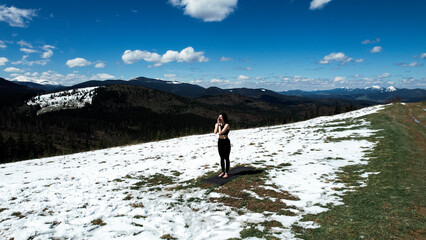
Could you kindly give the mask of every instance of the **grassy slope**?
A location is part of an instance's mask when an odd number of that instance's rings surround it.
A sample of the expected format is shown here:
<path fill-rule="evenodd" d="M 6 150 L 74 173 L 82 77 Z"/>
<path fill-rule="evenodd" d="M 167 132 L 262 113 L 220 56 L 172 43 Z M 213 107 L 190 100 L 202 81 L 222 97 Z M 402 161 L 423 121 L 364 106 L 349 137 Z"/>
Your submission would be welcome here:
<path fill-rule="evenodd" d="M 298 237 L 306 239 L 426 239 L 425 195 L 426 189 L 425 177 L 426 143 L 425 139 L 426 133 L 425 129 L 426 123 L 426 102 L 405 105 L 395 104 L 378 113 L 368 117 L 373 129 L 383 129 L 370 141 L 377 141 L 376 137 L 384 137 L 379 140 L 373 152 L 368 155 L 370 161 L 368 165 L 363 167 L 359 166 L 343 168 L 344 173 L 340 175 L 340 180 L 348 185 L 356 186 L 356 180 L 360 179 L 356 171 L 363 169 L 367 172 L 381 172 L 376 175 L 370 175 L 367 182 L 367 187 L 359 188 L 354 192 L 348 192 L 343 198 L 345 205 L 336 206 L 329 211 L 316 215 L 305 216 L 305 220 L 312 220 L 320 224 L 321 228 L 305 230 L 295 226 L 294 230 L 298 233 Z M 414 117 L 421 123 L 416 123 L 413 118 Z"/>

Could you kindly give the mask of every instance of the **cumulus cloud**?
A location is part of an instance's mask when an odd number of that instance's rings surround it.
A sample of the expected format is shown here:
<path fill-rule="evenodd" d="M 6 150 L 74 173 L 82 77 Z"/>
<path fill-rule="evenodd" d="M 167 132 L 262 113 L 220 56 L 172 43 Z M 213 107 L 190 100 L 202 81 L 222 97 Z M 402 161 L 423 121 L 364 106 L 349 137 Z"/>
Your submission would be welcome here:
<path fill-rule="evenodd" d="M 337 62 L 341 65 L 345 65 L 346 63 L 355 61 L 357 63 L 363 62 L 365 60 L 363 59 L 355 59 L 351 57 L 349 57 L 342 52 L 335 53 L 333 52 L 331 53 L 323 58 L 323 59 L 318 62 L 321 64 L 330 64 L 336 62 Z"/>
<path fill-rule="evenodd" d="M 21 40 L 16 43 L 22 47 L 33 48 L 33 47 L 30 43 L 23 41 L 25 40 Z"/>
<path fill-rule="evenodd" d="M 204 52 L 200 51 L 201 52 L 195 52 L 193 48 L 189 46 L 179 52 L 178 51 L 168 50 L 165 54 L 161 55 L 156 53 L 149 52 L 144 50 L 133 50 L 135 51 L 127 50 L 122 54 L 122 60 L 127 64 L 132 64 L 137 62 L 143 59 L 144 61 L 154 63 L 153 66 L 157 67 L 161 66 L 166 63 L 174 61 L 179 62 L 206 62 L 210 60 L 204 56 Z"/>
<path fill-rule="evenodd" d="M 222 56 L 220 60 L 222 62 L 235 60 L 233 58 L 229 58 L 225 57 Z"/>
<path fill-rule="evenodd" d="M 95 68 L 103 68 L 107 65 L 105 63 L 101 62 L 95 64 Z"/>
<path fill-rule="evenodd" d="M 230 14 L 233 12 L 237 5 L 238 0 L 213 0 L 215 1 L 209 0 L 171 0 L 169 1 L 173 6 L 184 9 L 184 15 L 188 15 L 194 18 L 201 19 L 205 22 L 219 22 L 226 18 Z"/>
<path fill-rule="evenodd" d="M 4 57 L 0 57 L 0 66 L 4 66 L 5 64 L 5 63 L 9 61 L 8 59 Z"/>
<path fill-rule="evenodd" d="M 91 65 L 91 62 L 83 58 L 76 58 L 74 59 L 68 60 L 66 63 L 66 65 L 70 68 L 78 67 L 82 67 L 86 66 Z"/>
<path fill-rule="evenodd" d="M 0 48 L 6 48 L 6 43 L 5 45 L 4 41 L 0 41 Z"/>
<path fill-rule="evenodd" d="M 341 62 L 345 61 L 350 57 L 348 57 L 342 52 L 335 53 L 333 52 L 323 58 L 320 62 L 322 64 L 328 64 L 332 62 L 337 61 Z"/>
<path fill-rule="evenodd" d="M 7 72 L 13 73 L 14 72 L 22 72 L 24 71 L 18 68 L 12 67 L 7 67 L 9 68 L 5 68 L 4 71 Z"/>
<path fill-rule="evenodd" d="M 379 43 L 380 42 L 380 38 L 375 39 L 377 40 L 371 40 L 367 39 L 361 42 L 361 43 L 365 45 L 366 44 L 372 44 Z"/>
<path fill-rule="evenodd" d="M 420 56 L 420 59 L 425 59 L 426 57 L 426 53 L 422 53 Z"/>
<path fill-rule="evenodd" d="M 212 79 L 211 78 L 210 83 L 223 83 L 224 81 L 225 80 L 217 79 Z"/>
<path fill-rule="evenodd" d="M 310 4 L 310 10 L 322 9 L 327 3 L 331 2 L 331 0 L 312 0 Z"/>
<path fill-rule="evenodd" d="M 237 66 L 233 68 L 237 70 L 251 71 L 254 70 L 250 67 L 245 67 Z"/>
<path fill-rule="evenodd" d="M 388 73 L 384 73 L 382 74 L 381 74 L 377 76 L 379 79 L 388 77 L 391 75 Z"/>
<path fill-rule="evenodd" d="M 164 77 L 171 78 L 177 77 L 176 76 L 176 74 L 164 74 Z"/>
<path fill-rule="evenodd" d="M 419 67 L 424 65 L 419 63 L 415 61 L 407 64 L 405 63 L 396 63 L 395 65 L 401 66 L 404 67 Z"/>
<path fill-rule="evenodd" d="M 116 77 L 112 75 L 105 73 L 99 73 L 97 74 L 92 76 L 91 79 L 97 79 L 102 80 L 115 79 Z"/>
<path fill-rule="evenodd" d="M 381 46 L 375 46 L 374 48 L 369 51 L 372 53 L 379 53 L 383 50 Z"/>
<path fill-rule="evenodd" d="M 195 84 L 205 83 L 204 82 L 204 80 L 200 79 L 195 79 L 197 80 L 190 81 L 190 83 Z"/>
<path fill-rule="evenodd" d="M 56 48 L 55 47 L 50 45 L 44 45 L 42 48 L 44 51 L 42 55 L 40 56 L 43 58 L 47 59 L 52 57 L 53 55 L 53 51 L 51 50 Z"/>
<path fill-rule="evenodd" d="M 29 54 L 39 52 L 37 50 L 26 48 L 20 48 L 20 51 L 25 52 L 23 53 Z"/>
<path fill-rule="evenodd" d="M 242 75 L 239 75 L 238 78 L 239 81 L 245 81 L 250 79 L 250 77 Z"/>
<path fill-rule="evenodd" d="M 0 21 L 2 21 L 7 23 L 12 27 L 26 27 L 29 20 L 32 20 L 33 17 L 37 16 L 37 10 L 33 9 L 20 9 L 13 6 L 9 7 L 7 7 L 4 5 L 0 5 Z"/>
<path fill-rule="evenodd" d="M 47 64 L 50 60 L 48 59 L 43 60 L 29 61 L 27 60 L 28 56 L 29 55 L 24 55 L 21 60 L 15 61 L 11 63 L 14 65 L 19 65 L 19 64 L 32 66 L 36 64 L 37 65 L 41 65 L 43 66 Z"/>
<path fill-rule="evenodd" d="M 343 77 L 339 76 L 334 78 L 334 82 L 344 83 L 346 81 L 346 77 Z"/>

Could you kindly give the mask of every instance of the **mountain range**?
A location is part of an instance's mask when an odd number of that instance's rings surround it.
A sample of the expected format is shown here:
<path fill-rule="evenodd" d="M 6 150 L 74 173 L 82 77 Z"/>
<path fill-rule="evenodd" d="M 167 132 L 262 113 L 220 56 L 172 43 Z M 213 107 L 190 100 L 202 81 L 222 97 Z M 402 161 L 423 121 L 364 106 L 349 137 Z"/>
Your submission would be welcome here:
<path fill-rule="evenodd" d="M 426 89 L 398 89 L 392 86 L 387 88 L 378 87 L 378 86 L 371 87 L 360 89 L 356 89 L 340 88 L 328 90 L 314 91 L 303 91 L 299 90 L 280 92 L 280 94 L 297 96 L 301 97 L 316 98 L 326 98 L 360 100 L 373 101 L 379 103 L 385 103 L 389 101 L 397 99 L 404 102 L 418 102 L 426 100 Z"/>
<path fill-rule="evenodd" d="M 52 92 L 79 88 L 101 86 L 118 85 L 116 84 L 139 86 L 150 88 L 188 98 L 196 98 L 204 96 L 214 96 L 232 93 L 255 98 L 268 98 L 267 101 L 274 101 L 285 102 L 282 96 L 286 96 L 291 101 L 298 99 L 297 97 L 309 98 L 313 99 L 324 98 L 352 100 L 369 101 L 379 103 L 384 103 L 393 100 L 399 100 L 405 102 L 418 102 L 426 99 L 426 89 L 398 89 L 394 87 L 383 88 L 376 86 L 360 89 L 339 88 L 328 90 L 309 91 L 295 90 L 276 92 L 265 89 L 251 89 L 245 88 L 223 89 L 216 87 L 205 88 L 198 85 L 173 81 L 167 81 L 143 77 L 139 77 L 129 80 L 93 80 L 81 83 L 71 86 L 40 84 L 28 82 L 13 82 L 15 83 L 46 92 Z"/>
<path fill-rule="evenodd" d="M 299 121 L 321 116 L 326 116 L 374 105 L 375 102 L 367 101 L 324 99 L 313 99 L 295 96 L 288 96 L 264 89 L 236 89 L 204 88 L 194 85 L 143 78 L 139 78 L 128 81 L 115 80 L 107 81 L 91 81 L 67 88 L 67 91 L 46 94 L 45 91 L 24 86 L 2 79 L 0 83 L 1 95 L 9 104 L 0 105 L 0 160 L 12 161 L 92 150 L 102 148 L 171 138 L 194 134 L 211 132 L 219 113 L 224 110 L 230 118 L 233 129 L 267 126 Z M 33 103 L 45 99 L 56 106 L 53 110 L 40 112 L 42 105 L 32 104 L 28 106 L 27 101 L 35 96 Z M 81 108 L 69 109 L 66 101 L 81 101 L 83 96 L 92 98 L 88 103 L 75 104 Z M 103 85 L 88 96 L 83 91 L 87 87 Z M 45 93 L 44 98 L 39 95 Z"/>
<path fill-rule="evenodd" d="M 0 109 L 2 113 L 0 117 L 0 158 L 9 161 L 77 152 L 122 145 L 165 139 L 193 134 L 206 133 L 211 131 L 218 114 L 222 111 L 227 112 L 232 122 L 233 129 L 266 126 L 299 121 L 321 116 L 327 116 L 378 104 L 383 101 L 398 100 L 407 101 L 420 101 L 426 99 L 426 91 L 422 89 L 381 89 L 377 88 L 361 89 L 338 89 L 312 92 L 292 91 L 278 93 L 267 89 L 250 89 L 246 88 L 222 89 L 216 87 L 204 88 L 197 85 L 139 77 L 128 81 L 122 80 L 90 81 L 68 87 L 55 85 L 55 90 L 33 84 L 13 82 L 0 78 Z M 80 104 L 82 108 L 66 109 L 67 104 L 60 99 L 82 99 L 76 95 L 88 87 L 98 87 L 91 96 L 91 104 Z M 26 102 L 32 97 L 47 93 L 47 99 L 58 106 L 52 111 L 45 111 L 40 115 L 41 105 L 27 105 Z M 62 93 L 58 90 L 68 91 Z M 81 96 L 87 96 L 83 92 Z"/>

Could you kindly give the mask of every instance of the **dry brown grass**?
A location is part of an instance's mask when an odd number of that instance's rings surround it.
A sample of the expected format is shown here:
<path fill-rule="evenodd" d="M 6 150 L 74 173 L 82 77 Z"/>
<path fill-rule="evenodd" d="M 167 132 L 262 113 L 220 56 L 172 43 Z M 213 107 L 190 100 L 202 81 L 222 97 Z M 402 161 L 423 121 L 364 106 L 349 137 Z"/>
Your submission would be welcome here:
<path fill-rule="evenodd" d="M 252 175 L 245 175 L 213 190 L 216 192 L 227 196 L 225 196 L 218 198 L 211 198 L 210 201 L 224 204 L 224 205 L 238 209 L 245 208 L 253 212 L 261 213 L 266 212 L 272 212 L 284 215 L 292 216 L 295 214 L 288 210 L 295 207 L 286 205 L 281 199 L 292 200 L 299 200 L 296 197 L 285 191 L 280 190 L 277 186 L 269 185 L 278 190 L 264 189 L 265 181 L 267 173 L 264 172 Z M 257 193 L 258 197 L 254 196 L 250 192 Z"/>

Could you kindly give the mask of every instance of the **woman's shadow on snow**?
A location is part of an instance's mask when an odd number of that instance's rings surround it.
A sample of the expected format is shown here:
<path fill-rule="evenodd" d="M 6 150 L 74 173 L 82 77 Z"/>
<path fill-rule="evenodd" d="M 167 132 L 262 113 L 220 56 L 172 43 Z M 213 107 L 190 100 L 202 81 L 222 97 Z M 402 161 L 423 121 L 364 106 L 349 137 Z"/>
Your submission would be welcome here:
<path fill-rule="evenodd" d="M 203 182 L 216 185 L 222 185 L 234 179 L 244 175 L 249 175 L 258 174 L 263 172 L 264 171 L 260 169 L 256 169 L 252 167 L 236 167 L 231 169 L 230 169 L 228 178 L 221 178 L 217 177 L 217 175 L 211 177 L 204 180 L 203 181 Z"/>

